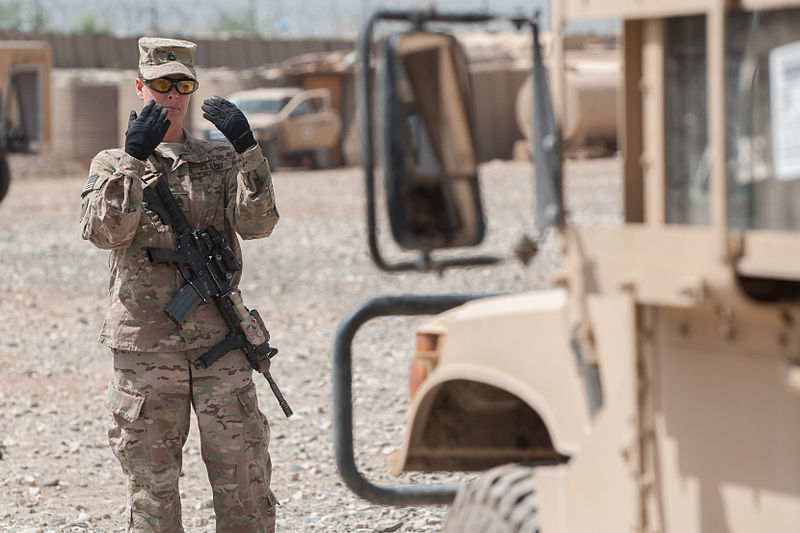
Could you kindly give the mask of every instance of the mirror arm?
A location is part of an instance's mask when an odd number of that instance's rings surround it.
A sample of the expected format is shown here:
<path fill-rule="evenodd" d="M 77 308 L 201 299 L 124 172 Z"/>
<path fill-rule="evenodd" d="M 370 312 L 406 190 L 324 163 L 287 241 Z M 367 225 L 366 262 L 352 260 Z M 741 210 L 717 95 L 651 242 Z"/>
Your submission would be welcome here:
<path fill-rule="evenodd" d="M 366 198 L 368 239 L 370 254 L 373 261 L 380 269 L 388 271 L 399 270 L 408 270 L 413 268 L 412 263 L 388 264 L 381 255 L 378 246 L 375 200 L 374 153 L 374 145 L 372 133 L 372 121 L 373 97 L 370 64 L 373 28 L 376 21 L 384 16 L 386 12 L 378 11 L 369 17 L 364 28 L 359 35 L 358 49 L 359 53 L 360 85 L 362 97 L 358 100 L 361 104 L 360 115 L 361 119 L 362 165 L 364 170 Z"/>
<path fill-rule="evenodd" d="M 392 505 L 447 504 L 452 502 L 459 487 L 457 484 L 383 486 L 374 484 L 359 471 L 354 450 L 353 383 L 353 361 L 352 346 L 357 332 L 367 322 L 375 318 L 401 316 L 417 316 L 437 314 L 485 295 L 444 295 L 419 296 L 380 296 L 363 303 L 352 310 L 339 324 L 334 342 L 332 362 L 332 392 L 334 447 L 336 463 L 343 480 L 354 493 L 371 502 Z"/>
<path fill-rule="evenodd" d="M 424 253 L 415 261 L 388 262 L 383 257 L 379 249 L 376 210 L 374 164 L 373 118 L 373 97 L 370 59 L 372 55 L 373 29 L 378 20 L 397 20 L 408 21 L 420 28 L 429 21 L 475 23 L 493 20 L 494 16 L 486 14 L 462 13 L 438 13 L 434 10 L 408 11 L 383 10 L 373 13 L 366 22 L 358 38 L 359 71 L 360 81 L 357 85 L 361 93 L 359 113 L 361 118 L 360 125 L 362 152 L 361 156 L 365 182 L 368 243 L 371 258 L 378 268 L 385 271 L 401 271 L 414 270 L 423 271 L 436 270 L 442 273 L 446 268 L 491 265 L 502 261 L 502 257 L 492 256 L 482 256 L 460 257 L 437 260 L 432 259 L 429 253 Z"/>
<path fill-rule="evenodd" d="M 560 228 L 564 227 L 564 216 L 563 195 L 561 179 L 561 136 L 556 118 L 539 40 L 539 27 L 535 20 L 530 20 L 533 36 L 533 60 L 532 73 L 533 89 L 532 122 L 533 128 L 534 180 L 536 192 L 535 207 L 537 236 L 536 241 L 540 242 L 544 240 L 547 229 L 551 227 Z"/>

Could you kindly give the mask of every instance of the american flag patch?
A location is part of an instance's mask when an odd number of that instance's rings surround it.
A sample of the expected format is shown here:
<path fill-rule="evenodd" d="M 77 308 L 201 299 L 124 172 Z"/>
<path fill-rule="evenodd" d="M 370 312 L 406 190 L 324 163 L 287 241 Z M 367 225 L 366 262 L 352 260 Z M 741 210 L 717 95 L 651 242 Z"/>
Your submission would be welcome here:
<path fill-rule="evenodd" d="M 81 192 L 81 198 L 87 193 L 93 189 L 95 184 L 99 177 L 99 174 L 93 174 L 89 176 L 89 177 Z"/>

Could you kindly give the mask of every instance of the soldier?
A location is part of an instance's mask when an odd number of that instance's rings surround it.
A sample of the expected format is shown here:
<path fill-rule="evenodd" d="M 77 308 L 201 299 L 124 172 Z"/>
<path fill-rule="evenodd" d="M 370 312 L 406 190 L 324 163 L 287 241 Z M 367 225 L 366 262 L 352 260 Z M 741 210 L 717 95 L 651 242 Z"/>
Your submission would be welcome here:
<path fill-rule="evenodd" d="M 162 172 L 193 229 L 214 225 L 228 242 L 241 264 L 241 251 L 236 234 L 245 240 L 269 236 L 278 220 L 270 170 L 242 112 L 231 103 L 216 96 L 203 102 L 204 117 L 214 124 L 230 142 L 199 140 L 182 128 L 191 95 L 199 87 L 194 64 L 195 43 L 159 38 L 140 38 L 139 75 L 135 82 L 138 97 L 146 103 L 140 113 L 131 112 L 124 148 L 101 151 L 91 162 L 89 178 L 82 192 L 82 237 L 110 252 L 110 305 L 98 340 L 113 353 L 113 373 L 108 389 L 107 406 L 110 410 L 109 441 L 127 479 L 128 532 L 183 532 L 178 482 L 181 469 L 181 452 L 189 431 L 190 407 L 194 408 L 199 426 L 202 454 L 212 488 L 217 532 L 274 532 L 276 500 L 269 487 L 271 475 L 268 421 L 258 408 L 251 367 L 241 350 L 232 351 L 206 369 L 196 370 L 190 363 L 224 338 L 228 330 L 213 302 L 201 303 L 180 326 L 164 314 L 164 308 L 184 282 L 175 265 L 153 265 L 147 260 L 147 247 L 175 248 L 175 234 L 143 203 L 142 182 L 157 172 Z M 237 272 L 230 284 L 236 288 L 241 274 Z"/>

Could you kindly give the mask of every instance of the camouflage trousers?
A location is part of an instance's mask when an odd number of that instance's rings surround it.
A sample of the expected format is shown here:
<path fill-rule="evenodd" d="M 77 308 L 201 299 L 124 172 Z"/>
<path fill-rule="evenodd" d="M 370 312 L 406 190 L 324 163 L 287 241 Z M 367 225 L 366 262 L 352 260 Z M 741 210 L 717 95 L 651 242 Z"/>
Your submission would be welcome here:
<path fill-rule="evenodd" d="M 269 427 L 266 417 L 259 411 L 251 367 L 241 351 L 230 352 L 206 369 L 197 371 L 189 362 L 204 353 L 205 348 L 186 352 L 137 352 L 113 350 L 114 371 L 108 390 L 107 405 L 110 410 L 109 441 L 115 456 L 119 459 L 127 481 L 129 533 L 170 533 L 183 532 L 178 484 L 181 470 L 182 448 L 188 436 L 191 407 L 196 412 L 201 440 L 201 452 L 212 488 L 217 532 L 236 533 L 272 533 L 275 528 L 275 498 L 270 490 L 271 462 L 268 451 Z"/>

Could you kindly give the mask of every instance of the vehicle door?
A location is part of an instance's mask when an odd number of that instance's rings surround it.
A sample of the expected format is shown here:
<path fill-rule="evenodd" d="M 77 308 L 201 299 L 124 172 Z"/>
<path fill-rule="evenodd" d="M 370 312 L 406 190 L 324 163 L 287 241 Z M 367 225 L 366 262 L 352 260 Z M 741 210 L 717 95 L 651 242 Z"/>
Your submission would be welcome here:
<path fill-rule="evenodd" d="M 281 112 L 287 118 L 283 121 L 284 149 L 288 152 L 299 152 L 332 147 L 338 140 L 340 129 L 340 119 L 337 112 L 331 107 L 329 91 L 322 89 L 305 91 L 293 97 Z"/>

